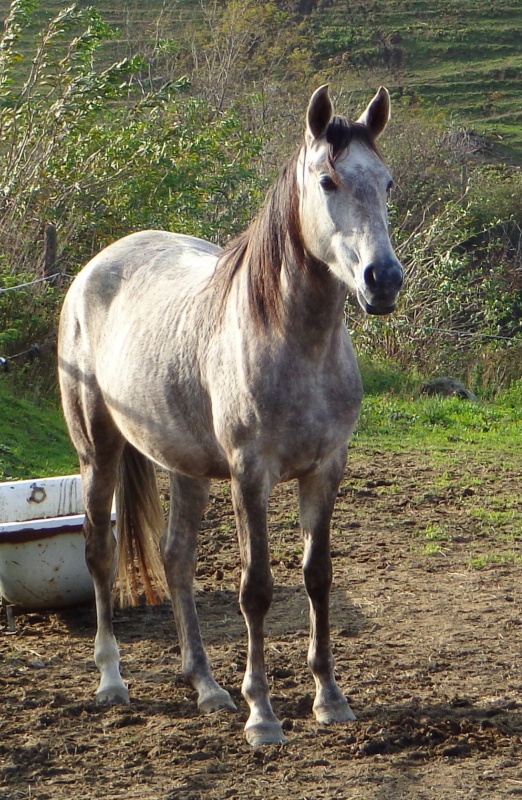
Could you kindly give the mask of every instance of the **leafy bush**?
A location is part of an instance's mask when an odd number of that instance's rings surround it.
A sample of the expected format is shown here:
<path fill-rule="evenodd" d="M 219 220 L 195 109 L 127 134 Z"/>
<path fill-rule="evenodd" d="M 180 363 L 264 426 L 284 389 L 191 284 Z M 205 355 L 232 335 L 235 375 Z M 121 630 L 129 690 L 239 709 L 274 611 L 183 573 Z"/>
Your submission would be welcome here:
<path fill-rule="evenodd" d="M 510 264 L 506 260 L 506 241 L 498 221 L 492 222 L 488 229 L 481 231 L 481 242 L 477 240 L 474 216 L 468 207 L 448 201 L 440 211 L 399 242 L 397 252 L 405 267 L 405 285 L 398 310 L 388 318 L 355 317 L 353 324 L 357 348 L 368 355 L 384 353 L 397 362 L 428 374 L 456 373 L 475 386 L 494 380 L 504 382 L 513 376 L 513 352 L 522 345 L 520 334 L 520 287 L 513 283 Z"/>
<path fill-rule="evenodd" d="M 214 114 L 204 101 L 188 97 L 184 92 L 185 81 L 165 83 L 161 92 L 144 94 L 135 78 L 145 65 L 138 55 L 103 68 L 96 59 L 100 46 L 115 34 L 94 9 L 65 8 L 35 39 L 31 26 L 38 5 L 30 0 L 13 0 L 0 45 L 0 229 L 4 245 L 0 265 L 0 279 L 4 287 L 40 276 L 41 260 L 38 254 L 43 226 L 50 220 L 58 226 L 58 267 L 62 273 L 73 273 L 96 251 L 113 240 L 140 228 L 154 227 L 177 230 L 215 240 L 244 228 L 261 187 L 252 164 L 260 148 L 260 139 L 243 128 L 239 115 L 231 111 Z M 12 353 L 46 329 L 52 331 L 62 293 L 39 286 L 22 294 L 0 293 L 0 344 Z M 21 58 L 18 47 L 24 36 L 24 52 L 33 56 Z"/>
<path fill-rule="evenodd" d="M 58 268 L 65 275 L 74 274 L 99 248 L 134 230 L 153 227 L 181 231 L 217 241 L 244 229 L 261 199 L 266 183 L 303 126 L 303 86 L 311 76 L 312 38 L 315 17 L 298 25 L 293 15 L 272 2 L 204 3 L 204 23 L 180 42 L 169 28 L 140 54 L 108 65 L 104 54 L 115 33 L 93 8 L 65 8 L 35 36 L 36 4 L 33 0 L 13 0 L 0 43 L 0 225 L 3 247 L 0 257 L 0 286 L 9 287 L 41 277 L 42 230 L 49 220 L 58 226 Z M 397 87 L 394 99 L 394 116 L 384 145 L 398 185 L 389 211 L 398 251 L 408 275 L 399 310 L 389 319 L 364 318 L 355 311 L 350 320 L 359 353 L 381 360 L 383 356 L 428 374 L 452 371 L 475 386 L 515 378 L 520 374 L 519 359 L 522 310 L 521 173 L 512 167 L 486 164 L 461 146 L 471 139 L 431 114 L 429 118 L 420 99 Z M 0 353 L 5 356 L 53 334 L 63 288 L 41 284 L 19 292 L 0 293 Z M 355 31 L 340 27 L 349 39 Z"/>

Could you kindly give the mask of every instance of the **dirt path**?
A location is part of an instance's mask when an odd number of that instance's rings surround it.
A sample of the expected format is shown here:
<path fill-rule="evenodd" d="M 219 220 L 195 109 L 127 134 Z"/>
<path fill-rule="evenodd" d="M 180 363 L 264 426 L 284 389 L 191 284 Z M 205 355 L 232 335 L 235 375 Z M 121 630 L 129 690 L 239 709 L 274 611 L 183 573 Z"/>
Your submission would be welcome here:
<path fill-rule="evenodd" d="M 521 476 L 499 467 L 500 482 L 492 470 L 479 482 L 467 482 L 466 465 L 449 476 L 416 455 L 365 454 L 356 450 L 340 495 L 334 522 L 332 620 L 337 672 L 358 719 L 346 726 L 320 727 L 311 716 L 313 684 L 306 665 L 307 603 L 300 575 L 301 546 L 293 487 L 282 487 L 272 502 L 271 527 L 275 598 L 267 623 L 267 661 L 275 711 L 283 721 L 289 743 L 253 751 L 242 738 L 247 709 L 240 694 L 246 639 L 237 601 L 238 558 L 227 486 L 215 485 L 202 536 L 198 580 L 203 590 L 198 599 L 203 632 L 218 679 L 229 689 L 239 708 L 238 714 L 222 712 L 203 717 L 197 712 L 194 692 L 179 679 L 179 651 L 169 606 L 118 612 L 116 626 L 133 701 L 129 708 L 97 708 L 92 699 L 98 678 L 92 659 L 94 620 L 92 608 L 63 613 L 17 615 L 17 634 L 2 633 L 0 642 L 2 702 L 0 800 L 86 800 L 91 798 L 157 800 L 209 800 L 265 798 L 272 800 L 419 800 L 439 798 L 508 798 L 522 794 L 521 565 L 500 563 L 478 570 L 469 566 L 472 558 L 499 550 L 498 531 L 478 524 L 472 509 L 487 496 L 516 495 Z M 513 516 L 520 535 L 521 506 Z"/>

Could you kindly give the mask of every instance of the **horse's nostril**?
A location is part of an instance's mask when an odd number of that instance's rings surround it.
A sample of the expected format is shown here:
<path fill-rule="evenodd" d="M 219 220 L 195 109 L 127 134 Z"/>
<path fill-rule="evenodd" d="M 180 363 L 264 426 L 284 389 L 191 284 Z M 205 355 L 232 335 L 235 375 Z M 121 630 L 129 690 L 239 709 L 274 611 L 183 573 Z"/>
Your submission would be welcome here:
<path fill-rule="evenodd" d="M 364 281 L 367 287 L 371 290 L 375 290 L 378 286 L 379 281 L 378 281 L 376 269 L 374 265 L 371 264 L 365 268 L 364 273 Z"/>
<path fill-rule="evenodd" d="M 402 266 L 398 263 L 396 263 L 391 271 L 391 275 L 390 279 L 393 283 L 397 291 L 401 289 L 403 285 L 404 276 Z"/>
<path fill-rule="evenodd" d="M 391 262 L 373 263 L 368 265 L 365 269 L 363 274 L 365 285 L 370 291 L 389 290 L 399 291 L 402 286 L 403 280 L 403 273 L 402 268 L 396 260 Z"/>

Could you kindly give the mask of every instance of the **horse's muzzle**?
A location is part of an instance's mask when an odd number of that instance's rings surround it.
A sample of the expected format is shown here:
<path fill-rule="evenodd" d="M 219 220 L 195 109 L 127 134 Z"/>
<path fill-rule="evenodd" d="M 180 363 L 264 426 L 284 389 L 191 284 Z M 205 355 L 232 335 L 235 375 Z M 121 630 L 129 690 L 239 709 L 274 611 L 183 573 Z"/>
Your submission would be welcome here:
<path fill-rule="evenodd" d="M 357 294 L 360 305 L 368 314 L 379 315 L 385 315 L 394 311 L 396 307 L 398 296 L 403 284 L 403 267 L 396 259 L 390 259 L 385 261 L 372 263 L 365 267 L 363 275 L 363 287 L 358 290 Z"/>

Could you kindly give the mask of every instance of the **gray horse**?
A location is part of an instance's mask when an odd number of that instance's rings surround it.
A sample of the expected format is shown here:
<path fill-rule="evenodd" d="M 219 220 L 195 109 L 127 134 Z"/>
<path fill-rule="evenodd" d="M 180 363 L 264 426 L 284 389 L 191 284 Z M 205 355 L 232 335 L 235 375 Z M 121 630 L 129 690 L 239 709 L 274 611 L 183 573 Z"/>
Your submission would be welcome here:
<path fill-rule="evenodd" d="M 267 532 L 267 505 L 272 486 L 297 478 L 304 544 L 303 573 L 310 604 L 311 629 L 308 662 L 316 682 L 315 716 L 322 724 L 355 718 L 334 677 L 329 628 L 329 595 L 331 583 L 330 520 L 346 460 L 347 444 L 358 418 L 362 395 L 360 374 L 343 318 L 347 291 L 351 288 L 368 314 L 387 314 L 394 310 L 404 275 L 388 235 L 387 194 L 393 181 L 374 143 L 389 121 L 389 93 L 381 87 L 356 123 L 334 115 L 327 85 L 314 92 L 307 109 L 305 141 L 284 168 L 252 226 L 223 250 L 198 238 L 158 231 L 138 232 L 112 244 L 90 261 L 73 282 L 64 304 L 59 331 L 59 372 L 65 418 L 79 456 L 85 503 L 86 560 L 94 582 L 97 612 L 95 660 L 102 676 L 97 694 L 99 702 L 130 702 L 119 668 L 119 654 L 111 620 L 111 589 L 115 544 L 109 521 L 114 490 L 119 497 L 119 569 L 134 598 L 139 588 L 135 572 L 139 563 L 148 599 L 154 599 L 154 577 L 162 570 L 157 544 L 163 524 L 154 477 L 154 463 L 171 472 L 171 507 L 167 531 L 160 546 L 180 641 L 183 673 L 198 693 L 198 706 L 205 711 L 234 706 L 229 694 L 216 683 L 202 642 L 193 593 L 197 533 L 208 498 L 211 479 L 230 479 L 241 557 L 240 603 L 248 631 L 248 656 L 242 691 L 251 711 L 244 730 L 251 745 L 284 741 L 284 733 L 270 703 L 264 660 L 264 618 L 271 604 L 273 587 Z"/>

